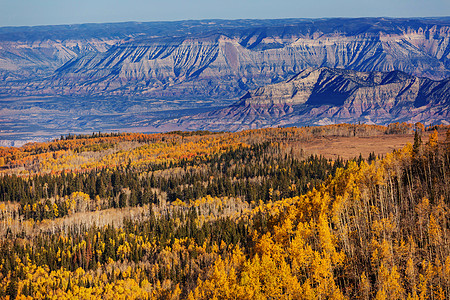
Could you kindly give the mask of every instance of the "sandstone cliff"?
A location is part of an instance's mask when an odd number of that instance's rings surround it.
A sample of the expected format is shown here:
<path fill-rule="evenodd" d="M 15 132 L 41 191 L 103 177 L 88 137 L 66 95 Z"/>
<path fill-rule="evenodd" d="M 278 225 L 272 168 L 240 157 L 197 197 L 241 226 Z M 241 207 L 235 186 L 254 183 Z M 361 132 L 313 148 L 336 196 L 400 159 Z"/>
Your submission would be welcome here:
<path fill-rule="evenodd" d="M 410 19 L 361 18 L 357 19 L 335 19 L 233 20 L 215 20 L 137 23 L 97 24 L 0 28 L 0 143 L 5 145 L 44 138 L 58 137 L 62 133 L 83 133 L 97 131 L 141 131 L 150 132 L 185 129 L 235 130 L 271 126 L 324 124 L 338 122 L 388 123 L 398 121 L 420 121 L 428 124 L 449 123 L 448 99 L 450 94 L 447 78 L 450 74 L 450 18 Z"/>
<path fill-rule="evenodd" d="M 394 122 L 421 122 L 427 124 L 450 124 L 450 79 L 437 81 L 422 77 L 416 77 L 399 71 L 385 72 L 361 72 L 323 67 L 321 68 L 304 70 L 285 82 L 269 85 L 249 92 L 236 103 L 226 108 L 178 120 L 178 125 L 183 128 L 199 128 L 214 130 L 238 130 L 264 127 L 302 125 L 319 125 L 348 122 L 352 123 L 357 122 L 372 124 L 388 124 Z M 161 125 L 167 127 L 167 123 Z"/>
<path fill-rule="evenodd" d="M 39 95 L 118 96 L 156 98 L 195 98 L 236 99 L 250 89 L 285 80 L 304 69 L 311 67 L 345 68 L 361 71 L 386 71 L 400 70 L 414 75 L 440 79 L 450 77 L 450 22 L 449 18 L 425 19 L 405 19 L 364 18 L 360 19 L 328 19 L 308 20 L 298 19 L 276 20 L 199 21 L 111 24 L 105 27 L 98 25 L 92 29 L 87 25 L 62 29 L 51 34 L 42 29 L 38 35 L 27 34 L 27 28 L 22 29 L 23 38 L 14 40 L 10 35 L 0 34 L 0 72 L 4 80 L 1 87 L 1 95 Z M 83 33 L 77 40 L 77 32 Z"/>

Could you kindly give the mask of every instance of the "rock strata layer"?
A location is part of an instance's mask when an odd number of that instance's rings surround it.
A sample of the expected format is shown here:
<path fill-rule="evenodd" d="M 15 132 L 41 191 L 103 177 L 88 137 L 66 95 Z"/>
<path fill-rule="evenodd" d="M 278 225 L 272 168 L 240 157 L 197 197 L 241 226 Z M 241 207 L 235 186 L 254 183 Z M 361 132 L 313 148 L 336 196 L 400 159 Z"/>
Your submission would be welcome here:
<path fill-rule="evenodd" d="M 237 99 L 251 89 L 286 80 L 302 70 L 312 67 L 342 68 L 369 72 L 373 71 L 386 72 L 398 70 L 414 75 L 442 79 L 450 76 L 450 18 L 417 19 L 361 18 L 357 19 L 332 19 L 238 20 L 234 21 L 216 20 L 142 23 L 102 24 L 16 28 L 0 28 L 0 96 L 19 96 L 42 95 L 111 97 L 116 96 L 155 98 L 172 98 L 195 99 L 202 98 Z"/>
<path fill-rule="evenodd" d="M 177 122 L 181 128 L 193 129 L 200 128 L 212 130 L 237 130 L 278 126 L 287 126 L 322 125 L 348 122 L 346 123 L 388 124 L 394 122 L 421 122 L 425 124 L 450 124 L 450 79 L 437 81 L 422 77 L 412 76 L 400 71 L 384 72 L 361 72 L 323 67 L 316 69 L 308 69 L 301 72 L 284 82 L 270 85 L 250 91 L 234 104 L 228 107 L 210 112 L 184 118 Z"/>

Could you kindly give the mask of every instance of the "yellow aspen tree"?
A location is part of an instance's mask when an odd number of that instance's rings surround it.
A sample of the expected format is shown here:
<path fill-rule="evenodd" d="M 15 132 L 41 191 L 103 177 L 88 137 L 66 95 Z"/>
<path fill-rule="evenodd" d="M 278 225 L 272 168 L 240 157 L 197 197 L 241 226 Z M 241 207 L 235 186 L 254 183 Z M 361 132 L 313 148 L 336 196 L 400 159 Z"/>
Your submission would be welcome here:
<path fill-rule="evenodd" d="M 377 291 L 376 299 L 400 299 L 398 300 L 404 299 L 405 293 L 402 285 L 401 278 L 400 274 L 399 274 L 395 265 L 392 267 L 390 271 L 382 264 L 379 271 L 379 279 L 380 283 L 378 293 Z"/>
<path fill-rule="evenodd" d="M 59 215 L 58 208 L 56 204 L 57 203 L 53 203 L 53 214 L 56 219 Z"/>
<path fill-rule="evenodd" d="M 413 294 L 416 293 L 416 274 L 414 266 L 414 263 L 411 257 L 407 260 L 405 272 L 406 277 L 406 281 L 408 284 L 409 289 Z"/>
<path fill-rule="evenodd" d="M 429 294 L 432 295 L 434 294 L 434 288 L 435 290 L 434 281 L 434 277 L 435 273 L 433 263 L 430 261 L 427 262 L 426 267 L 425 273 L 426 271 L 426 277 L 428 284 L 429 290 Z"/>
<path fill-rule="evenodd" d="M 428 289 L 427 288 L 428 282 L 426 277 L 421 274 L 419 274 L 419 287 L 418 285 L 419 291 L 419 299 L 428 299 L 427 292 Z"/>
<path fill-rule="evenodd" d="M 371 286 L 370 282 L 367 277 L 364 271 L 361 275 L 360 280 L 360 289 L 359 287 L 360 294 L 362 299 L 369 299 L 370 297 L 371 290 Z"/>
<path fill-rule="evenodd" d="M 430 151 L 431 149 L 436 147 L 438 143 L 438 134 L 437 130 L 434 130 L 432 134 L 430 134 L 428 143 L 426 144 L 430 147 Z"/>

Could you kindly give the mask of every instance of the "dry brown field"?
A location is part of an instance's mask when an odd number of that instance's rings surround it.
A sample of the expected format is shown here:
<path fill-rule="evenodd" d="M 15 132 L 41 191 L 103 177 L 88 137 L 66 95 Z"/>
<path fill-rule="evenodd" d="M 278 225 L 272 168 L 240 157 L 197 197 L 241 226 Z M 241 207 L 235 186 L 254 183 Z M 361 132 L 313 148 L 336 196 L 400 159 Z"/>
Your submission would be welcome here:
<path fill-rule="evenodd" d="M 414 144 L 414 134 L 400 134 L 396 135 L 392 134 L 390 135 L 381 135 L 370 137 L 344 137 L 332 136 L 315 138 L 308 142 L 302 143 L 302 149 L 308 154 L 314 154 L 321 155 L 327 158 L 335 159 L 339 157 L 345 159 L 351 159 L 357 157 L 361 154 L 363 158 L 367 158 L 373 151 L 375 155 L 384 156 L 388 153 L 402 148 L 408 143 Z M 439 133 L 439 140 L 444 141 L 446 137 L 446 133 L 443 131 Z M 425 143 L 428 139 L 429 132 L 424 132 L 421 140 Z"/>

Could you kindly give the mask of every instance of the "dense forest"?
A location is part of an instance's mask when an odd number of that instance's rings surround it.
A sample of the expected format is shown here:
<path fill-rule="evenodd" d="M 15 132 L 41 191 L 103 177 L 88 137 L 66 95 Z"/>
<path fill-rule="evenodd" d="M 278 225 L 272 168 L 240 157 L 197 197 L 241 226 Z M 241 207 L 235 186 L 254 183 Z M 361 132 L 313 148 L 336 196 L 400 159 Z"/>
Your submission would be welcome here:
<path fill-rule="evenodd" d="M 189 132 L 174 132 L 162 134 L 112 134 L 68 135 L 52 142 L 28 144 L 20 148 L 0 148 L 0 298 L 5 299 L 274 299 L 450 299 L 450 129 L 444 126 L 430 127 L 396 123 L 386 127 L 346 124 L 318 127 L 261 129 L 235 133 Z M 360 155 L 351 160 L 331 159 L 305 152 L 301 144 L 323 136 L 359 136 L 380 138 L 391 134 L 411 134 L 411 143 L 391 153 Z"/>

